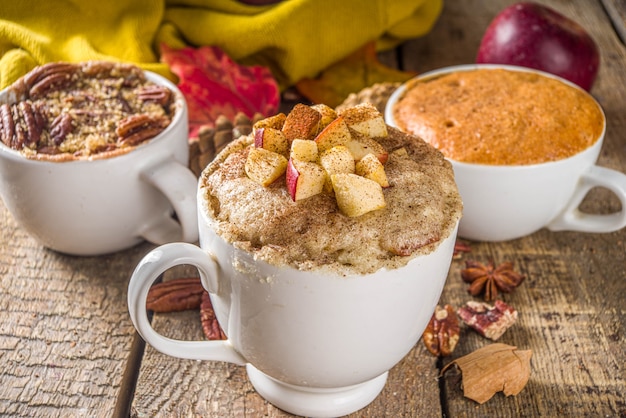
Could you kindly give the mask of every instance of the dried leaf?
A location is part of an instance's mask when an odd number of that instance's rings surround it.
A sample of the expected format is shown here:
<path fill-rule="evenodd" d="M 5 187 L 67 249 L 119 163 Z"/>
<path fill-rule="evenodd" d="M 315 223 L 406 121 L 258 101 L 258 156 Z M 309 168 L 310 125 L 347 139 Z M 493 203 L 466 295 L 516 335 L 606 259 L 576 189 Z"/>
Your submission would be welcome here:
<path fill-rule="evenodd" d="M 341 104 L 351 93 L 357 92 L 376 83 L 391 82 L 403 82 L 415 76 L 418 73 L 400 71 L 384 65 L 378 60 L 375 42 L 370 42 L 347 57 L 328 67 L 316 79 L 303 79 L 296 83 L 296 87 L 299 92 L 314 103 L 323 103 L 334 108 Z"/>
<path fill-rule="evenodd" d="M 461 371 L 464 396 L 482 404 L 489 400 L 495 393 L 502 391 L 507 396 L 516 395 L 524 388 L 530 377 L 530 361 L 532 354 L 532 350 L 517 350 L 517 347 L 499 343 L 494 343 L 481 348 L 446 365 L 442 371 L 443 375 L 454 363 Z"/>
<path fill-rule="evenodd" d="M 175 50 L 164 44 L 161 47 L 161 58 L 179 78 L 178 86 L 185 97 L 189 109 L 190 137 L 196 137 L 200 127 L 204 125 L 214 126 L 218 116 L 223 115 L 232 121 L 240 111 L 251 119 L 257 113 L 267 116 L 275 114 L 278 110 L 280 103 L 280 93 L 278 85 L 268 68 L 261 66 L 242 66 L 233 61 L 227 54 L 217 47 L 204 46 L 199 48 L 188 47 Z"/>

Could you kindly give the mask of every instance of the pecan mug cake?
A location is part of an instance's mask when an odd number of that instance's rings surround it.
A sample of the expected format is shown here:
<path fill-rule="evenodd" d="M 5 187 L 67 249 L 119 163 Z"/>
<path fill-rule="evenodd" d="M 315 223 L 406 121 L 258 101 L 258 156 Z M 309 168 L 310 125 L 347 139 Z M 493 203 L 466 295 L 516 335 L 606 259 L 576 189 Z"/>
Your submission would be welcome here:
<path fill-rule="evenodd" d="M 37 68 L 0 93 L 0 197 L 15 220 L 24 230 L 47 248 L 73 255 L 98 255 L 123 250 L 146 240 L 158 244 L 174 241 L 194 242 L 198 237 L 195 198 L 197 178 L 188 168 L 188 112 L 183 95 L 174 84 L 165 78 L 132 65 L 108 62 L 85 62 L 81 63 L 50 63 Z"/>
<path fill-rule="evenodd" d="M 167 87 L 148 80 L 141 69 L 131 64 L 97 61 L 78 63 L 53 62 L 37 67 L 10 86 L 10 94 L 17 100 L 0 105 L 0 139 L 5 145 L 21 152 L 29 158 L 53 161 L 65 161 L 77 159 L 107 158 L 125 153 L 162 132 L 170 123 L 176 110 L 172 91 Z"/>

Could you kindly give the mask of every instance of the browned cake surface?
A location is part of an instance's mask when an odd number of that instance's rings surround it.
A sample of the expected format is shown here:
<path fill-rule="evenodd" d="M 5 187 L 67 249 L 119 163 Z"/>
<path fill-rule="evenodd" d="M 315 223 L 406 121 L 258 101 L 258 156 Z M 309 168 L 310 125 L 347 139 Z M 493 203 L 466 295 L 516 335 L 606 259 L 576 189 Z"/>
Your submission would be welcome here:
<path fill-rule="evenodd" d="M 173 93 L 168 89 L 146 80 L 142 70 L 133 65 L 108 62 L 91 61 L 77 64 L 65 63 L 51 63 L 36 68 L 16 82 L 8 91 L 19 100 L 0 105 L 0 138 L 4 144 L 23 153 L 30 158 L 60 161 L 85 158 L 108 157 L 126 152 L 135 146 L 157 135 L 169 125 L 175 111 Z"/>
<path fill-rule="evenodd" d="M 571 156 L 585 149 L 597 141 L 603 129 L 603 115 L 598 106 L 588 94 L 551 78 L 531 73 L 494 69 L 482 69 L 473 71 L 459 72 L 410 85 L 405 95 L 394 107 L 394 118 L 401 129 L 424 138 L 450 158 L 457 161 L 497 165 L 524 165 L 557 160 Z"/>
<path fill-rule="evenodd" d="M 284 176 L 268 187 L 260 186 L 245 175 L 244 166 L 249 147 L 254 142 L 250 136 L 236 140 L 222 151 L 203 173 L 201 181 L 209 200 L 209 217 L 215 220 L 214 228 L 224 239 L 275 265 L 288 265 L 304 270 L 324 268 L 346 275 L 371 273 L 384 267 L 390 269 L 403 266 L 416 255 L 431 252 L 441 240 L 449 236 L 461 214 L 462 204 L 454 180 L 452 168 L 440 152 L 419 139 L 391 128 L 389 137 L 377 139 L 390 153 L 385 169 L 391 186 L 383 190 L 387 207 L 355 218 L 347 217 L 340 212 L 332 195 L 324 193 L 297 202 L 293 202 L 286 189 Z"/>

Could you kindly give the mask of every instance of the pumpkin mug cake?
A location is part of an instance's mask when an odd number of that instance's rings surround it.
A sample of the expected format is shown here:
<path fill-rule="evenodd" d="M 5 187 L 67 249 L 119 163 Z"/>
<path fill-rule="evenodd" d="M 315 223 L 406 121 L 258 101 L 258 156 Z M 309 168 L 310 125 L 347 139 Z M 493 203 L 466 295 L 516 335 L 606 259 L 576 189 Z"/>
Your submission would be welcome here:
<path fill-rule="evenodd" d="M 394 104 L 392 110 L 395 123 L 401 130 L 421 137 L 440 150 L 450 159 L 461 162 L 496 165 L 524 165 L 541 163 L 570 157 L 592 145 L 600 137 L 604 127 L 604 117 L 600 108 L 593 98 L 581 89 L 559 80 L 536 72 L 526 72 L 500 68 L 481 68 L 468 71 L 452 72 L 430 78 L 418 78 L 407 84 L 403 93 Z"/>
<path fill-rule="evenodd" d="M 596 165 L 604 139 L 606 123 L 604 112 L 592 96 L 572 83 L 551 74 L 528 68 L 490 64 L 475 64 L 447 67 L 423 74 L 401 86 L 390 96 L 385 109 L 386 120 L 390 125 L 420 136 L 443 152 L 454 168 L 456 182 L 464 204 L 463 217 L 459 226 L 459 237 L 482 241 L 501 241 L 524 237 L 544 227 L 554 231 L 610 232 L 626 227 L 626 176 L 622 173 Z M 578 208 L 588 191 L 596 186 L 610 189 L 622 203 L 622 208 L 618 213 L 604 214 L 583 213 Z"/>

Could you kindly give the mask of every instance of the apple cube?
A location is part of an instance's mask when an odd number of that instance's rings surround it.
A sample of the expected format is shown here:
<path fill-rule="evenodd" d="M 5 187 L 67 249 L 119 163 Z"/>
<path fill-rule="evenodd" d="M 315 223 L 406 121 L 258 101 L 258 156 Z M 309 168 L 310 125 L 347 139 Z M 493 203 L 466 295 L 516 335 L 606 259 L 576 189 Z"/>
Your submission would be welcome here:
<path fill-rule="evenodd" d="M 345 145 L 353 138 L 348 127 L 343 118 L 339 117 L 334 120 L 315 137 L 315 143 L 316 141 L 320 153 L 335 146 L 341 145 Z"/>
<path fill-rule="evenodd" d="M 313 139 L 319 131 L 320 122 L 322 115 L 318 111 L 311 108 L 310 106 L 299 103 L 295 105 L 286 117 L 283 125 L 282 130 L 285 135 L 290 142 L 295 139 Z"/>
<path fill-rule="evenodd" d="M 358 161 L 368 154 L 374 154 L 379 159 L 382 164 L 386 163 L 388 159 L 388 153 L 384 147 L 377 141 L 375 139 L 359 135 L 353 135 L 352 140 L 345 144 L 347 148 L 351 151 L 355 160 Z"/>
<path fill-rule="evenodd" d="M 289 159 L 286 171 L 286 179 L 287 189 L 293 201 L 298 201 L 321 193 L 325 184 L 327 175 L 323 168 L 317 164 L 312 162 Z"/>
<path fill-rule="evenodd" d="M 302 161 L 313 162 L 318 162 L 318 148 L 316 142 L 312 140 L 294 139 L 291 144 L 290 158 Z"/>
<path fill-rule="evenodd" d="M 382 188 L 377 182 L 360 176 L 356 174 L 346 173 L 340 173 L 331 175 L 331 180 L 335 194 L 335 198 L 340 211 L 347 216 L 352 217 L 357 217 L 374 210 L 385 208 L 386 204 Z"/>
<path fill-rule="evenodd" d="M 325 169 L 329 176 L 338 173 L 355 173 L 355 162 L 351 152 L 346 146 L 340 145 L 331 148 L 322 152 L 319 157 L 321 166 Z"/>
<path fill-rule="evenodd" d="M 404 157 L 408 156 L 408 152 L 407 152 L 406 148 L 403 147 L 392 151 L 392 155 L 399 157 Z"/>
<path fill-rule="evenodd" d="M 284 155 L 287 155 L 289 148 L 289 142 L 281 130 L 273 128 L 266 127 L 256 129 L 254 135 L 254 143 L 256 148 L 263 148 L 276 153 Z"/>
<path fill-rule="evenodd" d="M 323 129 L 330 124 L 333 120 L 337 118 L 337 113 L 334 109 L 327 105 L 323 104 L 316 104 L 310 107 L 316 110 L 321 114 L 320 126 L 320 130 Z"/>
<path fill-rule="evenodd" d="M 379 184 L 384 188 L 389 187 L 388 179 L 383 165 L 377 157 L 373 154 L 367 154 L 355 164 L 355 173 L 361 176 L 377 182 Z"/>
<path fill-rule="evenodd" d="M 348 148 L 342 145 L 338 145 L 320 153 L 319 160 L 320 164 L 325 170 L 328 176 L 324 189 L 329 193 L 333 192 L 332 184 L 330 180 L 330 175 L 338 173 L 355 173 L 355 162 L 351 152 Z"/>
<path fill-rule="evenodd" d="M 388 130 L 383 115 L 379 112 L 375 106 L 369 103 L 362 103 L 353 107 L 347 108 L 340 113 L 339 116 L 344 118 L 345 122 L 351 129 L 364 135 L 372 138 L 388 136 Z"/>
<path fill-rule="evenodd" d="M 261 148 L 251 147 L 244 166 L 244 169 L 249 178 L 258 183 L 264 186 L 268 186 L 286 172 L 288 161 L 283 155 Z"/>
<path fill-rule="evenodd" d="M 263 128 L 282 129 L 284 123 L 287 116 L 283 113 L 280 113 L 260 120 L 254 123 L 253 128 L 254 132 L 255 130 Z"/>

